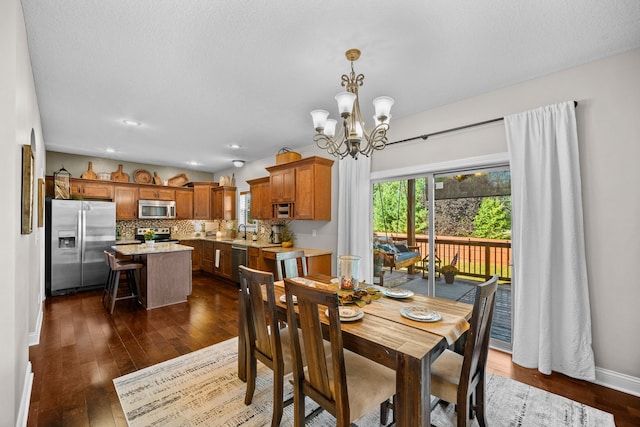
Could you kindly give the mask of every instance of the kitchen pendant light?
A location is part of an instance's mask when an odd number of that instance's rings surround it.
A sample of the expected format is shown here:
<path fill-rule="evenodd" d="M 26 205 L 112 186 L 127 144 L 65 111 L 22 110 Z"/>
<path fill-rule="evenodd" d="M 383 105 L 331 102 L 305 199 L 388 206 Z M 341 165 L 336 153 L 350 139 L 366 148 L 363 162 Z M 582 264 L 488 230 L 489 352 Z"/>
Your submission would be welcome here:
<path fill-rule="evenodd" d="M 325 110 L 315 110 L 311 112 L 313 123 L 316 133 L 314 140 L 319 148 L 324 149 L 330 154 L 341 159 L 349 155 L 356 159 L 360 153 L 368 157 L 375 150 L 381 150 L 387 145 L 387 137 L 386 133 L 389 128 L 389 121 L 391 117 L 390 110 L 395 101 L 391 98 L 384 95 L 373 100 L 375 110 L 374 121 L 375 125 L 371 132 L 367 132 L 361 114 L 359 105 L 358 86 L 363 86 L 364 74 L 355 75 L 353 62 L 359 59 L 361 52 L 357 49 L 350 49 L 344 54 L 351 63 L 351 73 L 342 75 L 342 85 L 347 90 L 338 94 L 335 98 L 338 104 L 338 111 L 343 121 L 340 134 L 335 139 L 337 121 L 329 118 L 329 112 Z"/>

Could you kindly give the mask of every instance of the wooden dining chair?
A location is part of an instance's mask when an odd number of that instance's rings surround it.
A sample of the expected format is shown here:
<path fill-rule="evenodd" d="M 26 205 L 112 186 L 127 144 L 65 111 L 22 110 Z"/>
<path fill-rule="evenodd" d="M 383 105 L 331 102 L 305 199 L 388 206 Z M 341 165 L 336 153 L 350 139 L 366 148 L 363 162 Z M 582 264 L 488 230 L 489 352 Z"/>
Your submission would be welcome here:
<path fill-rule="evenodd" d="M 288 252 L 280 252 L 275 254 L 278 280 L 281 281 L 286 277 L 291 278 L 299 277 L 298 260 L 300 260 L 302 276 L 307 276 L 307 263 L 304 251 L 290 251 Z"/>
<path fill-rule="evenodd" d="M 463 355 L 446 349 L 432 364 L 431 385 L 431 394 L 437 398 L 456 405 L 458 427 L 470 425 L 475 413 L 478 424 L 482 427 L 487 425 L 485 414 L 485 388 L 486 366 L 498 278 L 498 274 L 476 288 L 473 311 L 467 336 Z"/>
<path fill-rule="evenodd" d="M 338 308 L 338 296 L 336 292 L 308 286 L 285 279 L 285 289 L 289 329 L 294 361 L 293 379 L 294 385 L 294 426 L 301 427 L 305 422 L 305 396 L 309 397 L 334 416 L 338 427 L 346 427 L 369 411 L 382 403 L 386 403 L 396 392 L 396 378 L 395 371 L 343 348 L 342 334 Z M 320 316 L 325 316 L 325 310 L 328 310 L 330 347 L 325 347 Z M 303 344 L 306 355 L 306 367 L 303 362 L 301 351 Z M 297 314 L 294 305 L 294 297 L 297 297 Z M 298 327 L 301 331 L 300 335 L 295 332 Z"/>
<path fill-rule="evenodd" d="M 246 338 L 246 386 L 245 404 L 251 404 L 256 385 L 257 367 L 257 360 L 273 370 L 273 403 L 272 426 L 279 426 L 282 416 L 284 407 L 292 401 L 283 402 L 284 386 L 284 376 L 293 370 L 292 353 L 290 347 L 290 335 L 287 328 L 280 329 L 277 317 L 273 274 L 240 266 L 239 269 L 242 301 L 241 305 L 245 312 L 243 333 Z M 266 302 L 263 298 L 263 289 L 266 296 Z"/>

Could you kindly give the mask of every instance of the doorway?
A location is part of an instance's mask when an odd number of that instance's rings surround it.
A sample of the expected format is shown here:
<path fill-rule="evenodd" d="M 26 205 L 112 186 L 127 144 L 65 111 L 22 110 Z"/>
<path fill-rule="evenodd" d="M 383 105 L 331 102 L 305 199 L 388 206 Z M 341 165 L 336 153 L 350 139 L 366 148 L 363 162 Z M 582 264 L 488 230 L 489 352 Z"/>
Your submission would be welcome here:
<path fill-rule="evenodd" d="M 492 330 L 492 346 L 506 350 L 511 350 L 512 303 L 511 280 L 511 198 L 510 175 L 508 166 L 448 171 L 403 179 L 373 183 L 373 217 L 374 234 L 398 241 L 406 240 L 416 242 L 423 260 L 415 265 L 415 271 L 408 268 L 404 271 L 413 279 L 406 284 L 414 291 L 449 299 L 472 303 L 475 286 L 495 274 L 501 277 Z M 448 269 L 455 272 L 450 284 L 444 274 Z"/>

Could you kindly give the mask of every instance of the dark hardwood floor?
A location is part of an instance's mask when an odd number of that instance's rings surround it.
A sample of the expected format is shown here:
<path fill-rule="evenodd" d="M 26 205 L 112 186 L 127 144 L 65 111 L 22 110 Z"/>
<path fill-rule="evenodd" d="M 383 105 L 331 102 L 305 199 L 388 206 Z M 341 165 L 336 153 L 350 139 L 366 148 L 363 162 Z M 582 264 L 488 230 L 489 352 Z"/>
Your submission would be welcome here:
<path fill-rule="evenodd" d="M 207 274 L 193 274 L 193 292 L 188 302 L 147 311 L 127 301 L 118 302 L 113 315 L 107 314 L 101 303 L 102 291 L 91 291 L 68 296 L 48 298 L 46 302 L 40 344 L 30 348 L 30 359 L 33 365 L 34 379 L 29 413 L 28 426 L 127 426 L 112 381 L 113 379 L 131 372 L 225 340 L 237 335 L 238 288 L 232 284 L 214 279 Z M 640 398 L 557 374 L 546 377 L 535 370 L 525 369 L 511 363 L 510 355 L 492 350 L 487 364 L 490 372 L 541 388 L 614 414 L 616 425 L 620 427 L 640 426 Z"/>

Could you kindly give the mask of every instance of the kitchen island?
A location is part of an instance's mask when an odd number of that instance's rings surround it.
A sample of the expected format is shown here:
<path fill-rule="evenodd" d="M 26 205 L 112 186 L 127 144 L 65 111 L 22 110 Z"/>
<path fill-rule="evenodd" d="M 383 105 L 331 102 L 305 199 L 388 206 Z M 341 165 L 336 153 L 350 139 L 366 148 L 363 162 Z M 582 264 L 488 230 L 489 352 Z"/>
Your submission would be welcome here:
<path fill-rule="evenodd" d="M 175 243 L 156 243 L 152 246 L 147 244 L 118 245 L 112 247 L 117 253 L 126 256 L 131 256 L 135 261 L 146 265 L 141 271 L 139 281 L 141 302 L 146 309 L 150 309 L 187 301 L 187 297 L 192 293 L 192 276 L 191 259 L 193 248 Z"/>

